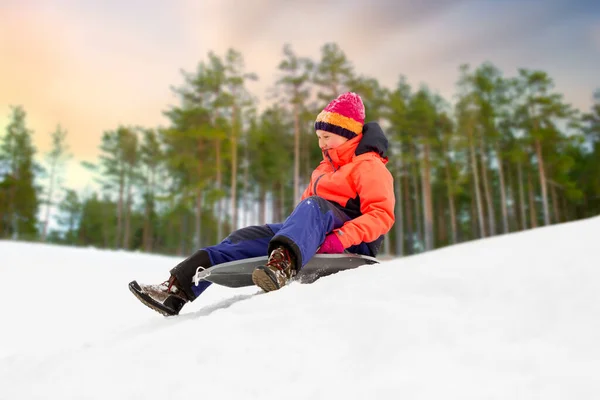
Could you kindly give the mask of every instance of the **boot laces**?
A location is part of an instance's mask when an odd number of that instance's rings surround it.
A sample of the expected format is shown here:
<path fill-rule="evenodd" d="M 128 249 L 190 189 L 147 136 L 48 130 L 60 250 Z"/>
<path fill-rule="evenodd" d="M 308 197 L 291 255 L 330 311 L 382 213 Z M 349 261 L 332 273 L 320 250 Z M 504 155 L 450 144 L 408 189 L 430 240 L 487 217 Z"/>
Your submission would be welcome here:
<path fill-rule="evenodd" d="M 161 286 L 166 286 L 167 290 L 166 288 L 167 293 L 176 293 L 180 290 L 179 289 L 176 284 L 175 286 L 175 281 L 176 281 L 174 277 L 171 277 L 171 278 L 163 282 Z"/>
<path fill-rule="evenodd" d="M 287 270 L 291 270 L 291 258 L 287 249 L 283 248 L 276 248 L 271 254 L 266 265 L 268 267 L 272 266 L 273 267 L 285 274 Z"/>

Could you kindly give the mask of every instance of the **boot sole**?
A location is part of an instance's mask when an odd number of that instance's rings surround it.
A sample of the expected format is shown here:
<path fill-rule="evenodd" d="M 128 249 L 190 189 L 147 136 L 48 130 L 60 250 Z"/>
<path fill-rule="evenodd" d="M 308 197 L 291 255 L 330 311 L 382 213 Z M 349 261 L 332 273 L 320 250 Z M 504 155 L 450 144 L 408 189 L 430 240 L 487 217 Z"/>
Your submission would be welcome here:
<path fill-rule="evenodd" d="M 142 291 L 140 285 L 135 281 L 133 281 L 128 284 L 129 289 L 135 296 L 141 302 L 149 308 L 157 312 L 166 317 L 178 315 L 178 313 L 173 313 L 173 311 L 165 307 L 161 304 L 154 301 L 146 294 Z"/>
<path fill-rule="evenodd" d="M 280 289 L 279 285 L 273 279 L 275 278 L 270 276 L 267 270 L 259 267 L 253 271 L 252 276 L 252 280 L 255 285 L 259 287 L 266 292 L 274 291 Z"/>

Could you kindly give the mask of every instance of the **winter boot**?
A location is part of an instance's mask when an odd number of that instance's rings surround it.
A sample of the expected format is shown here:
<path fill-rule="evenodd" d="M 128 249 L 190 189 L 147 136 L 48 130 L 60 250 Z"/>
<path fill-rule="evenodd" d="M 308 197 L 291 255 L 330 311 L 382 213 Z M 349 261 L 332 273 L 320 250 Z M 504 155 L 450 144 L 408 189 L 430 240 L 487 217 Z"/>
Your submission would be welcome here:
<path fill-rule="evenodd" d="M 189 300 L 185 293 L 179 288 L 175 277 L 171 276 L 169 280 L 159 285 L 151 285 L 139 284 L 135 281 L 129 282 L 129 289 L 140 301 L 150 308 L 166 316 L 178 315 L 182 308 Z"/>
<path fill-rule="evenodd" d="M 266 292 L 277 290 L 286 285 L 288 282 L 296 273 L 294 262 L 291 257 L 289 250 L 284 247 L 278 247 L 271 252 L 266 265 L 257 267 L 252 274 L 252 279 L 254 283 Z"/>

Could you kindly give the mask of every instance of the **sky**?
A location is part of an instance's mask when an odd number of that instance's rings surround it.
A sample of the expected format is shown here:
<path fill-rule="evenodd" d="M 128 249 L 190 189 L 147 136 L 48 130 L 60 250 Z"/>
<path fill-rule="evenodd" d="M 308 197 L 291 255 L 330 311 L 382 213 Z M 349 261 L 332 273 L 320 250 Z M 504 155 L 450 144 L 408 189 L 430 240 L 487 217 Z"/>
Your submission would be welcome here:
<path fill-rule="evenodd" d="M 247 71 L 256 73 L 260 80 L 249 85 L 250 91 L 266 105 L 265 95 L 275 81 L 284 43 L 289 43 L 297 54 L 318 60 L 321 47 L 328 42 L 337 42 L 353 64 L 357 73 L 374 77 L 387 87 L 393 88 L 403 74 L 414 87 L 424 83 L 451 101 L 454 94 L 459 65 L 465 62 L 475 66 L 487 61 L 494 63 L 507 75 L 514 75 L 519 67 L 546 70 L 555 81 L 557 90 L 564 93 L 567 101 L 584 110 L 591 105 L 593 89 L 600 87 L 600 2 L 588 0 L 422 0 L 418 2 L 395 0 L 364 1 L 352 0 L 319 1 L 259 0 L 240 2 L 236 0 L 123 1 L 61 0 L 0 0 L 0 129 L 4 130 L 12 105 L 22 105 L 28 113 L 28 125 L 35 133 L 35 143 L 41 155 L 50 149 L 50 134 L 59 124 L 68 131 L 68 141 L 74 156 L 69 165 L 67 185 L 82 187 L 91 179 L 78 164 L 82 160 L 95 162 L 102 133 L 121 124 L 153 127 L 168 124 L 162 112 L 177 103 L 170 87 L 182 84 L 181 70 L 192 71 L 212 51 L 222 55 L 231 47 L 243 53 Z"/>
<path fill-rule="evenodd" d="M 278 400 L 282 399 L 475 400 L 537 399 L 552 400 L 597 400 L 600 396 L 600 320 L 599 217 L 469 242 L 409 257 L 389 260 L 324 277 L 311 284 L 291 283 L 278 291 L 265 293 L 253 286 L 234 289 L 213 285 L 175 317 L 165 317 L 146 307 L 127 290 L 128 282 L 161 283 L 181 257 L 4 241 L 0 241 L 0 282 L 4 282 L 0 347 L 0 399 L 20 400 L 53 399 L 245 399 Z"/>

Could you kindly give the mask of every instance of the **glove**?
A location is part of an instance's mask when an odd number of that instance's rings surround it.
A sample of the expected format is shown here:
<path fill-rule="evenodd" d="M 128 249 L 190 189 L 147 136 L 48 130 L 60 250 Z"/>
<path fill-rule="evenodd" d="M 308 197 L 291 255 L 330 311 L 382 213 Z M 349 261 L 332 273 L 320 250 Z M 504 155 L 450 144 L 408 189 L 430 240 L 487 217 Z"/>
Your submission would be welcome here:
<path fill-rule="evenodd" d="M 343 253 L 345 249 L 338 237 L 335 233 L 329 233 L 326 237 L 321 246 L 317 252 L 319 254 L 336 254 Z"/>

